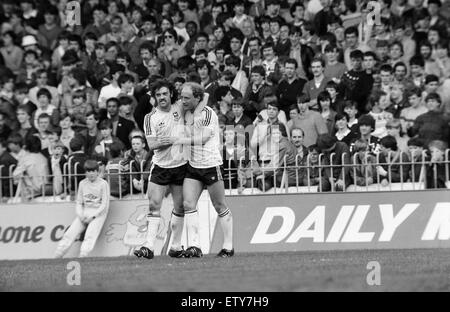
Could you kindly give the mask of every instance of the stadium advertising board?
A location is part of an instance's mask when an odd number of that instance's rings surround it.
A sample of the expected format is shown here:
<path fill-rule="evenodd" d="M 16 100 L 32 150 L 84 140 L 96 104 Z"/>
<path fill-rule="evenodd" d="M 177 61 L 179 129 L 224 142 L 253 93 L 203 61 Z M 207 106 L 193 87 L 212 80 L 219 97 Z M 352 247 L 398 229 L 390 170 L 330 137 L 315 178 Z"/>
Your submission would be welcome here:
<path fill-rule="evenodd" d="M 427 191 L 425 192 L 383 192 L 342 194 L 292 194 L 269 196 L 228 197 L 228 203 L 233 213 L 235 242 L 235 251 L 240 252 L 264 252 L 314 250 L 357 249 L 425 248 L 442 247 L 450 247 L 450 191 Z M 220 251 L 222 240 L 220 229 L 216 228 L 210 252 Z"/>
<path fill-rule="evenodd" d="M 239 196 L 228 196 L 227 201 L 233 214 L 235 251 L 239 252 L 355 249 L 416 248 L 450 247 L 450 191 L 427 191 L 425 192 L 384 192 L 341 194 L 302 194 Z M 44 203 L 3 205 L 0 210 L 0 259 L 29 259 L 52 258 L 58 242 L 66 229 L 75 217 L 74 203 Z M 130 255 L 135 247 L 140 246 L 144 243 L 147 224 L 146 216 L 149 200 L 143 199 L 111 200 L 110 212 L 94 249 L 91 255 L 106 257 Z M 198 205 L 200 224 L 201 247 L 204 253 L 215 253 L 220 250 L 222 242 L 221 230 L 217 223 L 217 215 L 205 191 L 200 198 Z M 170 238 L 169 222 L 173 205 L 170 196 L 163 201 L 162 220 L 155 246 L 155 255 L 165 254 Z M 80 242 L 74 244 L 66 257 L 78 256 Z M 182 237 L 182 245 L 187 246 L 185 230 Z"/>
<path fill-rule="evenodd" d="M 0 260 L 9 259 L 29 259 L 52 258 L 59 241 L 75 217 L 75 203 L 67 202 L 62 203 L 44 203 L 3 205 L 0 210 Z M 109 213 L 91 256 L 109 257 L 130 255 L 135 248 L 144 244 L 147 230 L 148 199 L 135 199 L 133 200 L 115 200 L 111 201 Z M 199 200 L 199 205 L 201 246 L 205 253 L 209 251 L 210 244 L 213 234 L 213 229 L 208 228 L 210 224 L 215 225 L 217 214 L 210 211 L 212 207 L 204 193 Z M 170 195 L 163 203 L 160 226 L 155 244 L 155 255 L 167 252 L 167 238 L 170 233 L 169 224 L 173 205 Z M 81 242 L 77 241 L 72 247 L 65 257 L 77 257 Z M 186 245 L 186 231 L 182 237 L 182 244 Z"/>

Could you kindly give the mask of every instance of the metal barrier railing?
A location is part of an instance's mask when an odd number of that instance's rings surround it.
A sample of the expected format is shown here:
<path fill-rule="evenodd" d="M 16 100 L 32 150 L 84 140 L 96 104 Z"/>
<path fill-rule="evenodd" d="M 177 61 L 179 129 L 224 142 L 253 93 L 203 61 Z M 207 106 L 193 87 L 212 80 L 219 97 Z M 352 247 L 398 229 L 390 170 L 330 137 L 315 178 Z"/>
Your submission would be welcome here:
<path fill-rule="evenodd" d="M 356 191 L 375 191 L 418 190 L 434 188 L 450 187 L 450 173 L 449 169 L 450 149 L 446 149 L 443 161 L 431 163 L 428 159 L 425 151 L 417 158 L 412 156 L 410 161 L 406 153 L 389 153 L 387 159 L 395 158 L 393 162 L 385 162 L 380 159 L 381 154 L 372 155 L 366 152 L 363 159 L 356 153 L 352 156 L 344 154 L 338 160 L 335 154 L 327 155 L 319 154 L 314 164 L 310 153 L 303 160 L 298 154 L 295 158 L 295 163 L 288 164 L 287 157 L 283 159 L 280 166 L 272 166 L 270 162 L 258 160 L 254 155 L 247 160 L 242 156 L 237 162 L 232 158 L 224 160 L 225 173 L 224 181 L 227 185 L 226 195 L 253 194 L 269 192 L 276 194 L 282 193 L 337 192 L 336 187 L 330 178 L 341 180 L 344 186 L 342 192 Z M 62 192 L 57 195 L 53 186 L 54 176 L 33 177 L 25 176 L 14 177 L 14 165 L 8 168 L 9 176 L 2 176 L 4 166 L 0 166 L 0 203 L 32 202 L 39 198 L 44 198 L 50 201 L 63 200 L 74 200 L 78 190 L 78 183 L 85 177 L 80 163 L 74 163 L 70 160 L 63 166 L 62 177 Z M 127 162 L 109 163 L 100 169 L 100 175 L 110 184 L 111 194 L 119 199 L 135 196 L 139 198 L 146 198 L 147 178 L 150 172 L 144 170 L 146 162 Z M 42 182 L 39 189 L 28 189 L 24 191 L 30 183 L 26 180 L 37 179 Z M 134 184 L 133 179 L 139 181 L 137 188 Z M 380 182 L 384 180 L 388 181 L 384 185 Z M 378 166 L 384 170 L 376 169 Z M 387 173 L 382 175 L 383 170 Z M 393 179 L 394 174 L 398 177 Z"/>

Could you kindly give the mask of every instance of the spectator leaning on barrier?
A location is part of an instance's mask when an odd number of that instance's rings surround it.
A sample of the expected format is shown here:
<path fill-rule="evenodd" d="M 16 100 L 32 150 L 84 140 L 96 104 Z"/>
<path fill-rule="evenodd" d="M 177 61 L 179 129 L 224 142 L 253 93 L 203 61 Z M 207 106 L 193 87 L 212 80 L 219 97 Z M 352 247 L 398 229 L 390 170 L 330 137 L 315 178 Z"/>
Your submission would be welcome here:
<path fill-rule="evenodd" d="M 130 190 L 130 177 L 128 173 L 123 168 L 122 157 L 123 159 L 123 148 L 118 142 L 113 142 L 109 148 L 110 159 L 107 164 L 105 170 L 105 179 L 108 183 L 110 188 L 110 194 L 115 197 L 120 198 L 125 195 L 129 194 Z"/>
<path fill-rule="evenodd" d="M 350 152 L 349 148 L 345 143 L 337 141 L 336 137 L 328 134 L 323 134 L 318 137 L 317 142 L 317 146 L 324 155 L 324 175 L 326 178 L 325 183 L 322 187 L 322 192 L 333 191 L 344 191 L 350 183 Z"/>
<path fill-rule="evenodd" d="M 269 190 L 273 187 L 280 186 L 284 173 L 284 167 L 295 167 L 295 162 L 296 150 L 294 145 L 288 139 L 286 127 L 282 124 L 273 124 L 269 126 L 267 141 L 267 148 L 270 149 L 268 156 L 261 167 L 261 173 L 256 178 L 256 184 L 259 189 L 263 191 Z"/>
<path fill-rule="evenodd" d="M 362 139 L 358 139 L 354 144 L 354 150 L 352 156 L 352 161 L 353 165 L 350 171 L 350 175 L 352 179 L 352 182 L 358 186 L 367 186 L 375 183 L 376 179 L 376 158 L 373 154 L 369 152 L 369 146 L 368 142 Z"/>
<path fill-rule="evenodd" d="M 377 174 L 377 178 L 378 182 L 380 182 L 382 186 L 386 186 L 390 183 L 397 183 L 401 182 L 404 183 L 408 181 L 410 169 L 409 160 L 408 155 L 398 150 L 396 139 L 392 135 L 388 135 L 380 140 L 380 152 L 378 160 L 380 164 L 376 168 Z"/>
<path fill-rule="evenodd" d="M 67 161 L 67 155 L 65 154 L 66 146 L 60 141 L 55 143 L 53 153 L 50 158 L 50 171 L 52 178 L 53 190 L 53 194 L 57 195 L 61 194 L 64 190 L 64 175 L 63 177 L 64 171 L 64 166 Z"/>
<path fill-rule="evenodd" d="M 17 161 L 8 151 L 8 145 L 6 140 L 0 137 L 0 172 L 1 176 L 0 183 L 0 189 L 1 193 L 0 197 L 0 201 L 5 197 L 13 197 L 14 188 L 10 189 L 10 168 L 13 168 L 13 166 L 17 165 Z"/>
<path fill-rule="evenodd" d="M 14 171 L 13 174 L 15 184 L 18 184 L 18 189 L 19 195 L 26 199 L 30 199 L 40 195 L 52 195 L 52 184 L 47 184 L 50 172 L 46 158 L 41 153 L 41 143 L 38 137 L 34 136 L 28 136 L 25 140 L 25 154 L 18 162 L 17 166 Z"/>
<path fill-rule="evenodd" d="M 299 170 L 299 178 L 301 185 L 310 187 L 311 186 L 318 186 L 319 191 L 322 191 L 322 187 L 328 183 L 329 184 L 323 172 L 323 163 L 319 164 L 320 151 L 319 147 L 315 144 L 308 147 L 308 155 L 307 160 L 305 164 L 306 167 L 301 167 Z"/>
<path fill-rule="evenodd" d="M 225 189 L 233 189 L 245 186 L 247 178 L 246 173 L 244 168 L 248 165 L 250 158 L 250 150 L 245 148 L 245 137 L 240 133 L 230 124 L 227 124 L 224 130 L 224 143 L 222 149 L 222 153 L 224 168 L 224 178 Z M 252 178 L 251 174 L 248 178 Z M 258 169 L 256 167 L 252 169 Z"/>
<path fill-rule="evenodd" d="M 146 149 L 146 142 L 144 137 L 140 135 L 135 134 L 134 135 L 132 131 L 131 144 L 132 148 L 126 154 L 123 164 L 126 170 L 133 173 L 131 177 L 130 177 L 135 191 L 142 193 L 145 193 L 147 189 L 148 179 L 149 174 L 151 167 L 151 159 L 153 154 Z"/>
<path fill-rule="evenodd" d="M 448 146 L 446 142 L 439 140 L 434 140 L 429 143 L 428 149 L 431 155 L 430 162 L 428 166 L 426 177 L 426 186 L 428 189 L 439 188 L 446 188 L 446 182 L 450 173 L 449 168 L 449 164 L 444 164 L 445 158 L 445 153 Z"/>
<path fill-rule="evenodd" d="M 302 166 L 306 166 L 306 161 L 308 157 L 308 148 L 303 145 L 304 133 L 301 128 L 292 128 L 290 132 L 291 142 L 294 148 L 295 149 L 286 149 L 288 152 L 287 160 L 289 160 L 289 165 L 286 171 L 288 182 L 288 186 L 298 186 L 302 185 L 303 180 L 301 174 L 302 170 Z"/>
<path fill-rule="evenodd" d="M 418 138 L 412 138 L 407 141 L 408 149 L 408 155 L 411 162 L 411 170 L 409 174 L 410 180 L 413 182 L 423 182 L 425 179 L 425 168 L 426 170 L 425 162 L 429 160 L 426 154 L 424 154 L 425 148 L 423 140 Z"/>
<path fill-rule="evenodd" d="M 83 137 L 77 135 L 71 140 L 70 144 L 70 148 L 72 152 L 71 156 L 69 158 L 69 168 L 68 168 L 70 176 L 69 186 L 70 192 L 74 197 L 76 191 L 78 188 L 79 183 L 83 178 L 85 172 L 84 169 L 84 164 L 88 157 L 84 150 L 85 143 Z"/>

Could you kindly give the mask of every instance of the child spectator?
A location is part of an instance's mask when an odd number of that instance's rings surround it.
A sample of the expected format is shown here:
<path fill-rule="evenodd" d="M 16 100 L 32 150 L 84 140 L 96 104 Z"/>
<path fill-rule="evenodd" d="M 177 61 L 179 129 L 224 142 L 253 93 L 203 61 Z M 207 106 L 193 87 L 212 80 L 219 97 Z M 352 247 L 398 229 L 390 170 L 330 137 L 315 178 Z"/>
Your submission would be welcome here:
<path fill-rule="evenodd" d="M 427 169 L 427 181 L 426 185 L 427 189 L 440 188 L 446 188 L 446 181 L 448 181 L 449 171 L 449 165 L 444 163 L 445 159 L 445 153 L 448 146 L 446 142 L 439 140 L 434 140 L 429 143 L 428 148 L 431 155 L 430 162 Z"/>
<path fill-rule="evenodd" d="M 143 136 L 133 132 L 129 135 L 132 135 L 131 142 L 132 147 L 124 161 L 124 166 L 129 163 L 130 167 L 126 169 L 128 169 L 133 173 L 132 178 L 131 176 L 133 185 L 135 191 L 143 193 L 147 191 L 148 180 L 149 174 L 151 167 L 151 161 L 153 154 L 146 149 L 146 142 Z"/>
<path fill-rule="evenodd" d="M 325 182 L 322 186 L 322 192 L 335 191 L 344 191 L 350 184 L 350 163 L 350 152 L 349 148 L 345 143 L 337 141 L 336 137 L 328 134 L 323 134 L 318 137 L 317 141 L 317 145 L 324 157 L 324 164 L 326 167 L 324 168 Z"/>
<path fill-rule="evenodd" d="M 130 177 L 126 171 L 125 173 L 122 166 L 123 150 L 123 146 L 117 142 L 113 142 L 109 147 L 109 152 L 110 158 L 106 166 L 105 171 L 105 178 L 109 185 L 110 189 L 110 194 L 115 197 L 120 198 L 125 195 L 129 194 L 130 190 Z"/>
<path fill-rule="evenodd" d="M 376 159 L 374 155 L 367 150 L 369 150 L 369 146 L 367 142 L 359 138 L 354 144 L 354 151 L 352 157 L 353 166 L 350 172 L 354 185 L 355 184 L 358 186 L 366 186 L 370 185 L 374 183 L 376 179 L 376 169 L 375 165 L 376 163 Z"/>
<path fill-rule="evenodd" d="M 409 158 L 412 164 L 411 169 L 409 176 L 412 182 L 421 182 L 425 180 L 425 161 L 427 161 L 427 157 L 425 153 L 423 140 L 416 138 L 411 138 L 407 143 L 408 146 Z"/>
<path fill-rule="evenodd" d="M 397 145 L 396 139 L 392 135 L 387 135 L 380 140 L 380 153 L 378 158 L 380 165 L 376 165 L 377 179 L 381 184 L 382 186 L 386 186 L 390 183 L 396 183 L 400 182 L 404 183 L 408 181 L 409 174 L 410 170 L 409 159 L 407 154 L 399 151 Z"/>
<path fill-rule="evenodd" d="M 325 184 L 326 180 L 323 174 L 322 166 L 319 166 L 319 158 L 320 150 L 316 144 L 308 146 L 308 155 L 307 160 L 305 164 L 308 167 L 301 167 L 299 170 L 299 175 L 302 181 L 302 185 L 310 187 L 311 186 L 318 186 L 320 192 L 322 190 L 322 186 Z"/>
<path fill-rule="evenodd" d="M 94 247 L 97 239 L 101 231 L 108 214 L 110 197 L 110 193 L 108 183 L 99 177 L 99 164 L 94 160 L 87 160 L 84 166 L 86 173 L 86 178 L 81 181 L 76 200 L 76 218 L 68 229 L 59 243 L 55 254 L 55 258 L 62 258 L 71 246 L 77 237 L 86 229 L 84 239 L 80 249 L 80 257 L 87 257 Z"/>

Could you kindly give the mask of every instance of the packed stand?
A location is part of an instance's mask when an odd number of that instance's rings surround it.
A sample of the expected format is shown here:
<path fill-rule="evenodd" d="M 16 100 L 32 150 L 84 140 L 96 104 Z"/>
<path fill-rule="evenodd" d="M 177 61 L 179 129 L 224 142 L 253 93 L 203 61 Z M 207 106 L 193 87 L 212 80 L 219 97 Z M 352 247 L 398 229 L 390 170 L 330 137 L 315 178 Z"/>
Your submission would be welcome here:
<path fill-rule="evenodd" d="M 426 188 L 445 188 L 449 181 L 450 101 L 450 0 L 379 0 L 380 16 L 370 13 L 373 8 L 369 1 L 353 0 L 260 0 L 244 1 L 173 0 L 168 2 L 153 0 L 80 0 L 78 6 L 65 0 L 2 0 L 0 10 L 1 41 L 0 51 L 0 198 L 4 201 L 17 199 L 28 200 L 40 196 L 73 196 L 84 173 L 83 163 L 92 157 L 102 163 L 102 174 L 110 184 L 111 194 L 117 197 L 146 192 L 152 157 L 143 130 L 144 116 L 154 110 L 156 101 L 150 87 L 157 79 L 168 79 L 179 92 L 183 83 L 191 81 L 201 84 L 209 95 L 208 103 L 217 113 L 222 130 L 225 186 L 230 189 L 257 188 L 264 191 L 279 187 L 316 187 L 318 191 L 345 191 L 350 187 L 388 186 L 394 183 L 423 182 Z"/>

